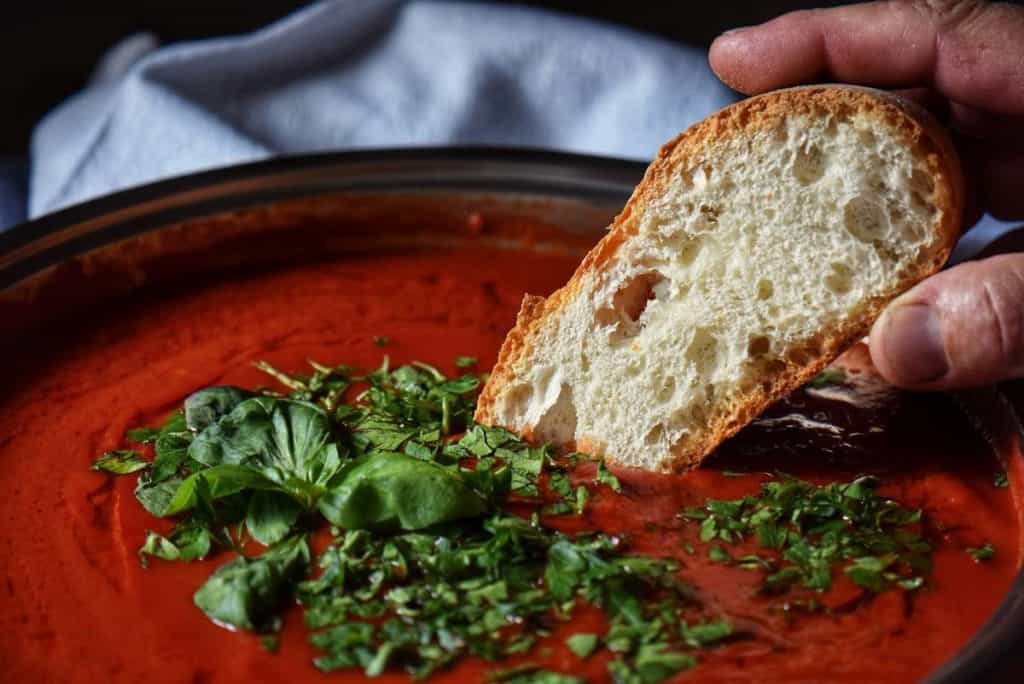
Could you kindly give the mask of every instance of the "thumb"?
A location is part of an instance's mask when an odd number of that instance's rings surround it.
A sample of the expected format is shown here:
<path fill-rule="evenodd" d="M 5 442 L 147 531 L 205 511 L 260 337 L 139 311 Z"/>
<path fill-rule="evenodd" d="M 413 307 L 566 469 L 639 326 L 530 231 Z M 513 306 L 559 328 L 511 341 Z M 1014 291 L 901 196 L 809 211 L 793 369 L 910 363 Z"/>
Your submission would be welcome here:
<path fill-rule="evenodd" d="M 931 277 L 892 302 L 871 329 L 870 347 L 873 363 L 887 380 L 899 386 L 918 389 L 948 389 L 978 386 L 1024 375 L 1024 254 L 1006 254 L 980 261 L 965 263 Z"/>

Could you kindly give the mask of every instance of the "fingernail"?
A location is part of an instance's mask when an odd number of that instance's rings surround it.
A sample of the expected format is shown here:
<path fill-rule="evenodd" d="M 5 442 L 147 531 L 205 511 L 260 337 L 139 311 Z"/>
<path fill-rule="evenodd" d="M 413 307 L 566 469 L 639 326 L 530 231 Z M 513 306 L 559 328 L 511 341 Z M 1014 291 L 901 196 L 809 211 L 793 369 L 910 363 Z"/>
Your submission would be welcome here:
<path fill-rule="evenodd" d="M 943 342 L 941 322 L 931 306 L 918 303 L 898 304 L 885 312 L 883 321 L 884 357 L 889 362 L 890 370 L 904 383 L 910 385 L 924 383 L 938 379 L 948 372 L 949 366 Z"/>

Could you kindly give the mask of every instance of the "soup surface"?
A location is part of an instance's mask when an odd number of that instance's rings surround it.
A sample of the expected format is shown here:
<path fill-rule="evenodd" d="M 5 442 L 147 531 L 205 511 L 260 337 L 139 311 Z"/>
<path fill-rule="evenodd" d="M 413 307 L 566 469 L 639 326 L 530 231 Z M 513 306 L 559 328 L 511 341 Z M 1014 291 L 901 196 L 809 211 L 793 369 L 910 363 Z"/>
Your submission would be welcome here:
<path fill-rule="evenodd" d="M 365 253 L 320 262 L 234 273 L 148 291 L 22 341 L 16 358 L 2 359 L 7 390 L 0 399 L 5 424 L 0 441 L 0 561 L 5 581 L 0 590 L 0 668 L 6 680 L 99 682 L 362 681 L 363 673 L 351 668 L 324 675 L 311 664 L 315 654 L 298 608 L 288 609 L 277 652 L 266 651 L 256 636 L 224 630 L 205 618 L 192 603 L 192 593 L 229 554 L 190 563 L 152 561 L 144 568 L 137 553 L 149 529 L 166 533 L 171 523 L 150 516 L 133 497 L 136 475 L 116 478 L 88 470 L 98 453 L 120 447 L 125 430 L 158 422 L 200 386 L 230 384 L 254 388 L 268 383 L 252 362 L 264 359 L 285 370 L 301 369 L 307 358 L 374 369 L 386 352 L 393 365 L 420 359 L 452 374 L 456 355 L 477 356 L 480 369 L 490 368 L 524 293 L 547 294 L 570 277 L 578 259 L 561 254 L 469 246 Z M 1010 489 L 992 484 L 1000 466 L 947 398 L 888 394 L 869 405 L 832 392 L 800 391 L 727 444 L 700 470 L 669 476 L 617 470 L 623 491 L 596 490 L 582 515 L 550 517 L 544 524 L 564 531 L 597 530 L 629 539 L 634 553 L 678 560 L 681 578 L 696 589 L 701 601 L 743 628 L 741 637 L 699 652 L 699 664 L 671 681 L 916 681 L 954 654 L 984 622 L 1008 590 L 1018 569 L 1020 529 Z M 876 473 L 883 493 L 924 512 L 924 532 L 934 548 L 934 567 L 922 589 L 868 595 L 838 572 L 830 591 L 796 590 L 783 598 L 758 592 L 764 573 L 710 559 L 697 523 L 679 514 L 708 500 L 752 495 L 780 471 L 820 484 Z M 497 664 L 470 657 L 433 677 L 438 682 L 482 681 L 490 670 L 526 661 L 598 682 L 607 680 L 607 651 L 582 660 L 563 645 L 568 633 L 606 629 L 602 613 L 584 608 L 529 653 Z M 968 551 L 990 542 L 997 552 L 979 563 Z M 572 478 L 592 479 L 594 464 L 581 464 Z M 387 672 L 379 681 L 408 681 L 402 672 Z"/>

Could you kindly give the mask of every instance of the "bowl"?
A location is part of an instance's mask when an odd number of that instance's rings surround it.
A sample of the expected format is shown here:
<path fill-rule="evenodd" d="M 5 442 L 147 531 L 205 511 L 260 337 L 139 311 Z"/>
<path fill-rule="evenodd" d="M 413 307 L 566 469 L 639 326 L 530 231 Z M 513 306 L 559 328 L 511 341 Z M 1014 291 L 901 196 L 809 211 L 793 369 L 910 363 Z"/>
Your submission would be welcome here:
<path fill-rule="evenodd" d="M 17 226 L 0 235 L 0 344 L 8 354 L 17 354 L 19 335 L 32 327 L 85 315 L 98 302 L 203 270 L 245 267 L 268 258 L 288 260 L 377 245 L 385 238 L 405 243 L 427 240 L 436 245 L 438 235 L 419 232 L 426 223 L 451 226 L 452 241 L 473 230 L 475 212 L 487 209 L 489 239 L 520 244 L 525 240 L 535 249 L 551 248 L 542 229 L 523 236 L 522 225 L 557 227 L 576 237 L 581 255 L 621 208 L 644 173 L 645 163 L 519 148 L 422 148 L 407 150 L 344 152 L 280 158 L 192 174 L 108 195 Z M 961 651 L 929 676 L 931 684 L 967 682 L 1019 682 L 1024 675 L 1024 570 L 999 607 Z M 959 401 L 996 451 L 1020 473 L 1022 424 L 1013 405 L 1024 406 L 1019 385 L 962 392 Z"/>

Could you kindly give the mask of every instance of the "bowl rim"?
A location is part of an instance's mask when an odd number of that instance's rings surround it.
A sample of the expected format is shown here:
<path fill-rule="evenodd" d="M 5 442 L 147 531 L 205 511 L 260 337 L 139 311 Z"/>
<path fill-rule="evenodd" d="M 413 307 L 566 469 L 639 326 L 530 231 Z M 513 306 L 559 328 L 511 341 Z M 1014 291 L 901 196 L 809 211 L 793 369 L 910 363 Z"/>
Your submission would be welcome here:
<path fill-rule="evenodd" d="M 39 252 L 31 247 L 40 241 L 61 242 L 61 233 L 95 231 L 145 217 L 153 229 L 178 220 L 252 204 L 337 191 L 389 192 L 398 181 L 401 191 L 408 192 L 410 179 L 422 190 L 445 188 L 509 194 L 516 193 L 618 202 L 620 206 L 647 169 L 647 162 L 538 148 L 490 146 L 462 146 L 365 149 L 276 156 L 244 163 L 215 167 L 134 186 L 68 206 L 0 231 L 0 290 L 83 249 L 59 250 L 43 261 L 29 259 Z M 120 238 L 144 231 L 124 229 Z"/>
<path fill-rule="evenodd" d="M 81 202 L 21 223 L 0 232 L 0 292 L 52 265 L 95 247 L 179 221 L 241 207 L 300 197 L 345 192 L 410 192 L 412 185 L 425 191 L 465 191 L 575 199 L 621 207 L 643 175 L 648 162 L 538 148 L 490 146 L 365 149 L 278 156 L 250 162 L 217 167 L 150 182 Z M 1022 567 L 1001 603 L 971 638 L 926 677 L 928 684 L 948 684 L 982 681 L 1015 681 L 1024 663 L 1024 599 L 1024 571 Z M 1017 438 L 1024 443 L 1024 429 Z"/>

